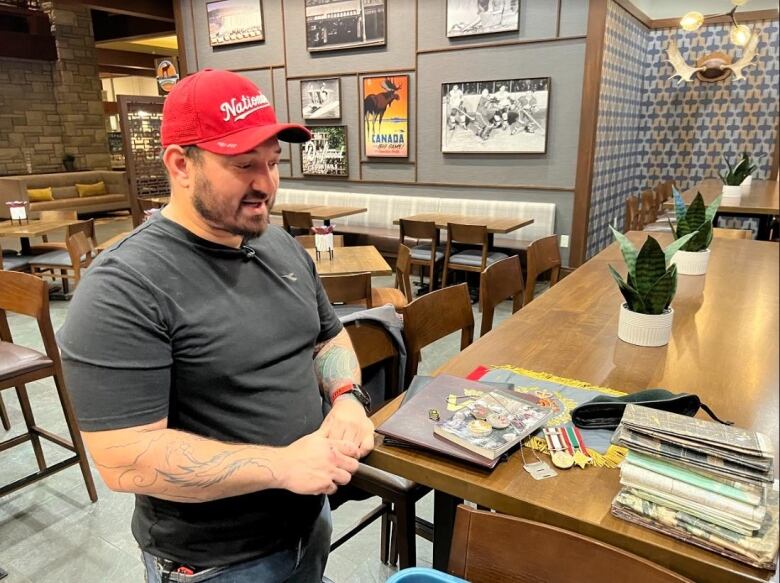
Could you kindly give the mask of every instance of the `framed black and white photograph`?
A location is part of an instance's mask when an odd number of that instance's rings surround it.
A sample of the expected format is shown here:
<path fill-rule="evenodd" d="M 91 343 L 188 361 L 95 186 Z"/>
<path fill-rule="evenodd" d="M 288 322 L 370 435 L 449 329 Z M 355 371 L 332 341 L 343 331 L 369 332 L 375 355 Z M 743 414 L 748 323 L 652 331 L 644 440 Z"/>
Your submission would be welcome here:
<path fill-rule="evenodd" d="M 309 79 L 301 81 L 301 99 L 302 117 L 306 120 L 335 120 L 341 118 L 340 103 L 340 78 L 328 78 L 326 79 Z"/>
<path fill-rule="evenodd" d="M 301 144 L 301 161 L 302 173 L 307 176 L 349 177 L 348 169 L 347 126 L 343 125 L 336 126 L 319 126 L 307 127 L 312 133 L 312 140 Z"/>
<path fill-rule="evenodd" d="M 385 45 L 386 38 L 385 0 L 305 0 L 306 45 L 310 52 L 379 45 Z"/>
<path fill-rule="evenodd" d="M 514 31 L 519 30 L 519 0 L 447 0 L 447 37 L 458 37 Z"/>
<path fill-rule="evenodd" d="M 206 3 L 208 20 L 210 45 L 213 47 L 236 44 L 264 41 L 264 29 L 261 0 L 221 0 Z"/>
<path fill-rule="evenodd" d="M 442 83 L 441 148 L 443 153 L 545 153 L 547 146 L 547 134 L 550 88 L 550 77 Z"/>

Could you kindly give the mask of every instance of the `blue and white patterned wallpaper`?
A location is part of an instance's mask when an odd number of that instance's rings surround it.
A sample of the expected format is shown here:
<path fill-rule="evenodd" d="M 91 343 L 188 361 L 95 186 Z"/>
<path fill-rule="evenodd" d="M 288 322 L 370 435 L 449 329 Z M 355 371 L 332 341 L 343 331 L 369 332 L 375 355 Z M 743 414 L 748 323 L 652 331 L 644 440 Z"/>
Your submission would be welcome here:
<path fill-rule="evenodd" d="M 761 31 L 756 64 L 744 70 L 746 79 L 737 82 L 732 75 L 723 82 L 704 83 L 697 80 L 677 85 L 677 78 L 668 80 L 675 70 L 665 61 L 670 35 L 674 34 L 681 53 L 688 63 L 694 64 L 699 57 L 710 52 L 721 51 L 738 60 L 742 49 L 730 44 L 728 25 L 706 26 L 691 34 L 678 29 L 647 29 L 614 2 L 610 2 L 607 17 L 589 225 L 587 257 L 591 257 L 612 242 L 607 224 L 616 219 L 616 228 L 623 229 L 625 199 L 670 178 L 674 178 L 680 187 L 687 188 L 704 178 L 716 176 L 723 168 L 722 154 L 732 158 L 744 150 L 764 154 L 755 177 L 768 178 L 776 140 L 778 112 L 778 28 L 778 20 L 747 23 Z"/>
<path fill-rule="evenodd" d="M 689 64 L 694 64 L 702 56 L 715 51 L 725 52 L 736 62 L 743 49 L 734 45 L 729 40 L 730 25 L 711 25 L 689 34 L 679 29 L 660 29 L 650 31 L 642 108 L 644 112 L 641 131 L 644 149 L 643 173 L 648 187 L 667 178 L 674 178 L 682 188 L 688 188 L 704 178 L 717 176 L 725 167 L 722 156 L 734 159 L 743 150 L 763 154 L 755 177 L 765 179 L 769 174 L 776 141 L 778 106 L 778 20 L 750 22 L 754 30 L 761 30 L 755 64 L 743 70 L 746 79 L 736 81 L 733 74 L 724 81 L 715 83 L 694 82 L 677 84 L 677 79 L 667 80 L 674 71 L 672 66 L 664 61 L 670 38 L 675 37 L 681 53 Z"/>
<path fill-rule="evenodd" d="M 643 115 L 642 102 L 643 79 L 649 32 L 615 2 L 610 2 L 608 7 L 605 38 L 593 174 L 587 253 L 588 259 L 609 244 L 612 237 L 608 226 L 617 218 L 617 228 L 621 228 L 624 218 L 624 204 L 628 195 L 636 193 L 643 163 L 643 140 L 640 134 Z"/>

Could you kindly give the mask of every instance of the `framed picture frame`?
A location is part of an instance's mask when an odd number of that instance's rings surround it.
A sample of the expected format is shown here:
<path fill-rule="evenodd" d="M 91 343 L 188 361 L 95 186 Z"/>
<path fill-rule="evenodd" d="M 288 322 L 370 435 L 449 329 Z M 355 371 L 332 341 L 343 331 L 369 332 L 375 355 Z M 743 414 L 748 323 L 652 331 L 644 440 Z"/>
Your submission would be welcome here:
<path fill-rule="evenodd" d="M 499 33 L 519 30 L 519 6 L 520 0 L 446 0 L 447 5 L 446 14 L 446 34 L 448 38 L 454 38 L 478 35 Z"/>
<path fill-rule="evenodd" d="M 369 46 L 377 46 L 386 44 L 386 0 L 343 0 L 338 2 L 318 0 L 305 0 L 306 49 L 311 52 L 344 49 Z"/>
<path fill-rule="evenodd" d="M 551 81 L 550 77 L 510 79 L 443 83 L 441 91 L 442 106 L 441 113 L 441 152 L 446 153 L 536 154 L 544 154 L 547 150 L 547 143 Z"/>
<path fill-rule="evenodd" d="M 363 146 L 365 158 L 381 157 L 407 158 L 409 154 L 409 74 L 397 75 L 367 76 L 362 78 Z"/>
<path fill-rule="evenodd" d="M 347 125 L 334 125 L 322 126 L 306 126 L 312 133 L 312 139 L 300 145 L 302 175 L 307 176 L 314 176 L 338 178 L 345 178 L 349 176 Z"/>
<path fill-rule="evenodd" d="M 210 46 L 215 47 L 245 43 L 260 42 L 265 40 L 264 29 L 264 23 L 261 0 L 216 0 L 206 3 Z"/>
<path fill-rule="evenodd" d="M 341 118 L 340 97 L 340 78 L 323 78 L 302 80 L 300 86 L 302 116 L 304 120 L 337 120 Z"/>

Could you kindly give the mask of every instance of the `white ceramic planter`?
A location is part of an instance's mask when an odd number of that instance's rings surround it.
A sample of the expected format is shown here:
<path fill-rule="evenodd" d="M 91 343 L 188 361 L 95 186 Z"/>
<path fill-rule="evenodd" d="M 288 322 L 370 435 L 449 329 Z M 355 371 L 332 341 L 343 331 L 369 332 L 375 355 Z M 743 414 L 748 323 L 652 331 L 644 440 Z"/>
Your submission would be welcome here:
<path fill-rule="evenodd" d="M 729 185 L 723 185 L 722 193 L 724 202 L 727 198 L 732 201 L 741 199 L 742 190 L 740 185 L 733 186 Z"/>
<path fill-rule="evenodd" d="M 621 305 L 619 318 L 618 337 L 625 342 L 639 346 L 654 347 L 667 345 L 670 340 L 674 310 L 670 307 L 664 314 L 654 315 L 641 314 L 628 310 L 626 303 Z"/>
<path fill-rule="evenodd" d="M 747 194 L 750 192 L 752 183 L 752 175 L 750 175 L 741 183 L 740 188 L 741 194 Z"/>
<path fill-rule="evenodd" d="M 672 256 L 671 263 L 677 265 L 678 274 L 685 275 L 692 275 L 696 276 L 706 274 L 707 269 L 710 256 L 710 249 L 698 252 L 678 251 Z"/>

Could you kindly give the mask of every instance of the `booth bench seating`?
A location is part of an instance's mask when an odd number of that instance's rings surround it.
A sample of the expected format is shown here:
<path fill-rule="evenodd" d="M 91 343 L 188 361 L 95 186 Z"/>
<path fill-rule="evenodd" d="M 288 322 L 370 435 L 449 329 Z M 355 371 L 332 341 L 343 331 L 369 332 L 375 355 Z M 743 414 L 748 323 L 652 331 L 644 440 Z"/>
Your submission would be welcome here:
<path fill-rule="evenodd" d="M 5 203 L 11 201 L 29 201 L 27 189 L 36 189 L 52 187 L 53 201 L 30 202 L 28 214 L 32 218 L 37 218 L 38 212 L 45 210 L 74 210 L 80 213 L 89 213 L 130 209 L 129 188 L 126 173 L 121 171 L 77 171 L 61 173 L 11 176 L 0 178 L 0 218 L 10 219 L 10 210 Z M 107 194 L 79 197 L 75 184 L 94 184 L 101 181 L 105 182 Z"/>
<path fill-rule="evenodd" d="M 333 220 L 334 231 L 345 236 L 346 243 L 350 245 L 374 245 L 384 256 L 392 261 L 396 257 L 399 241 L 399 227 L 393 224 L 394 220 L 416 214 L 437 212 L 478 216 L 532 218 L 534 223 L 506 234 L 496 234 L 494 238 L 494 249 L 510 254 L 519 254 L 524 261 L 526 248 L 532 241 L 555 233 L 555 204 L 534 202 L 444 198 L 425 196 L 386 195 L 279 188 L 276 199 L 276 203 L 299 203 L 368 208 L 367 212 Z M 442 235 L 442 245 L 446 240 L 446 231 Z"/>

